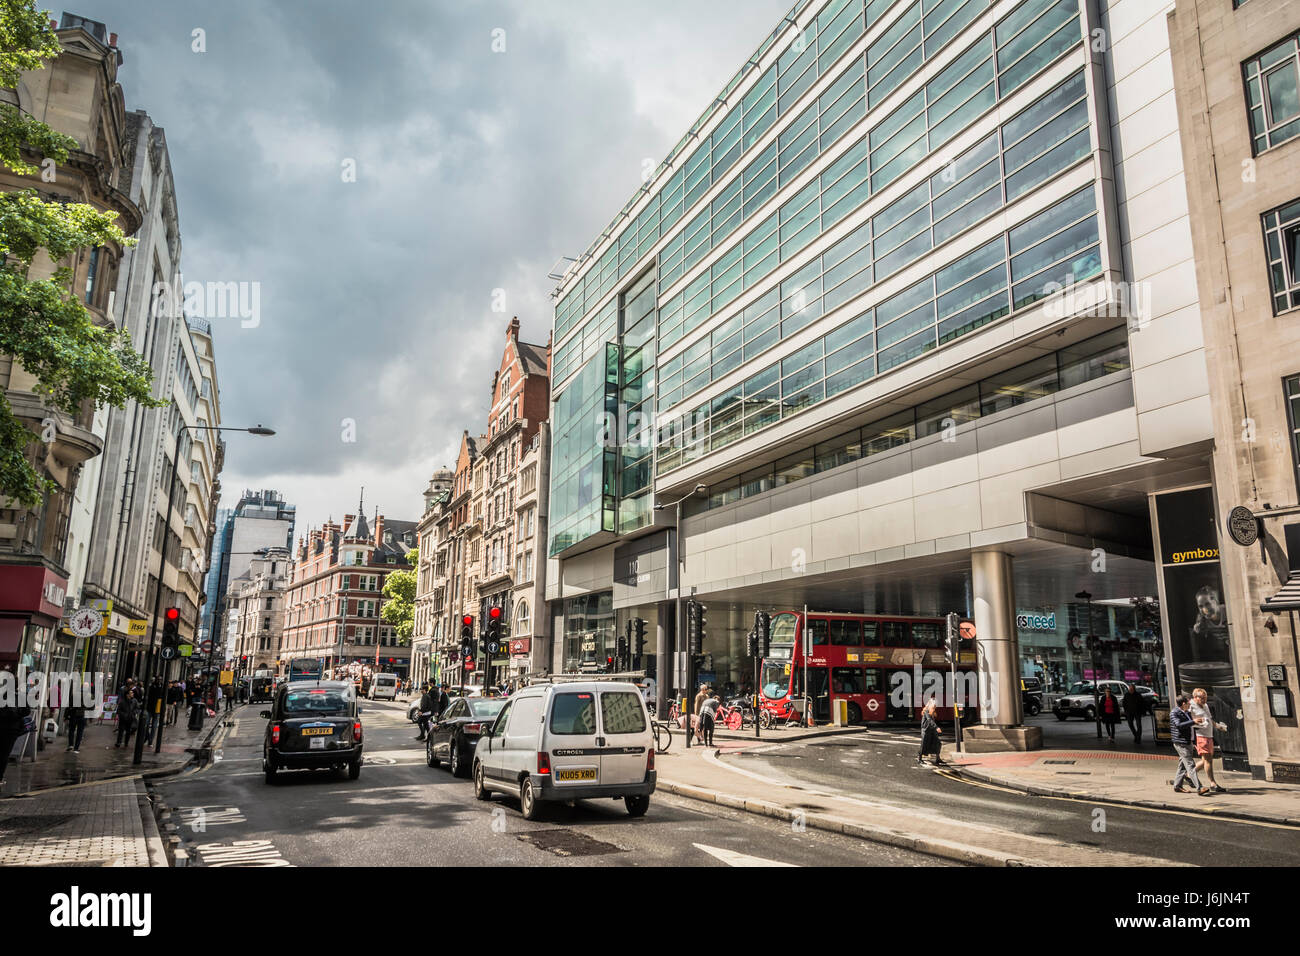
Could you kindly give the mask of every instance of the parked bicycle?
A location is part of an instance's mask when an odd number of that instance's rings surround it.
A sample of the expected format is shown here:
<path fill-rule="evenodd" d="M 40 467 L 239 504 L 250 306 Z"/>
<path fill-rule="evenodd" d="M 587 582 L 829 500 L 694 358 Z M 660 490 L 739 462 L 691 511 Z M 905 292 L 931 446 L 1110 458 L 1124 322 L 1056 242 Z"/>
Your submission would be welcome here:
<path fill-rule="evenodd" d="M 672 741 L 672 733 L 669 726 L 656 720 L 651 721 L 655 742 L 656 753 L 664 753 L 668 751 Z"/>

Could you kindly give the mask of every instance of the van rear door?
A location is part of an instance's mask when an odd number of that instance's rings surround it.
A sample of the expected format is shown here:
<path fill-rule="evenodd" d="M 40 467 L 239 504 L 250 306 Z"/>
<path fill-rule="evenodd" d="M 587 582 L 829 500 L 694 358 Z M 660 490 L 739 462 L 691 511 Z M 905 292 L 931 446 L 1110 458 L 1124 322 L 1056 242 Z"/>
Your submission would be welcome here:
<path fill-rule="evenodd" d="M 549 742 L 552 778 L 558 792 L 567 787 L 590 786 L 601 782 L 600 745 L 598 741 L 597 706 L 595 693 L 590 690 L 557 690 L 552 697 L 545 738 Z"/>
<path fill-rule="evenodd" d="M 601 733 L 600 782 L 606 785 L 641 783 L 645 779 L 648 749 L 651 739 L 643 699 L 633 689 L 603 689 L 599 692 Z"/>

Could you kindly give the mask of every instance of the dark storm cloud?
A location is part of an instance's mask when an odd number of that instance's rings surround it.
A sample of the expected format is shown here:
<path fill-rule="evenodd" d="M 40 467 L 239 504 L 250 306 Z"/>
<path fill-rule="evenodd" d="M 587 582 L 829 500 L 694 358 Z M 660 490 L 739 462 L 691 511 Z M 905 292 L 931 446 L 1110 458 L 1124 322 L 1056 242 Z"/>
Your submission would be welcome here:
<path fill-rule="evenodd" d="M 213 320 L 224 423 L 274 423 L 280 435 L 264 442 L 231 436 L 223 484 L 230 490 L 267 484 L 299 503 L 304 526 L 351 506 L 359 484 L 391 516 L 415 516 L 429 470 L 452 460 L 463 428 L 483 428 L 490 384 L 510 315 L 519 315 L 526 341 L 545 342 L 551 322 L 549 269 L 561 255 L 580 254 L 638 187 L 643 158 L 660 159 L 786 9 L 784 3 L 554 3 L 142 2 L 138 0 L 85 0 L 72 11 L 108 23 L 127 59 L 120 74 L 129 109 L 144 109 L 166 130 L 177 186 L 186 281 L 259 281 L 261 325 L 243 329 L 238 319 Z M 493 290 L 505 289 L 506 312 L 491 312 Z M 356 182 L 343 182 L 343 161 L 356 161 Z M 504 30 L 505 53 L 492 52 L 495 29 Z M 193 52 L 194 30 L 202 30 L 206 52 Z M 355 442 L 344 442 L 345 420 L 355 421 Z"/>

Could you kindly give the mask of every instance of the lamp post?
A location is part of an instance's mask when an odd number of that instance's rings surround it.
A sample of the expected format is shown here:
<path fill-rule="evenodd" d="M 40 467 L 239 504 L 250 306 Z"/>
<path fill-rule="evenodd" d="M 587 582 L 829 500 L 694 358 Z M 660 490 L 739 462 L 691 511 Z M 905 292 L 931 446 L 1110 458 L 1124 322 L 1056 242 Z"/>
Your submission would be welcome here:
<path fill-rule="evenodd" d="M 658 511 L 671 506 L 676 507 L 676 519 L 674 541 L 674 559 L 677 569 L 677 585 L 674 612 L 675 647 L 681 647 L 683 643 L 682 639 L 685 629 L 681 611 L 682 568 L 681 543 L 680 530 L 681 526 L 682 502 L 698 494 L 707 493 L 708 487 L 701 483 L 694 486 L 692 490 L 671 504 L 656 504 L 653 510 Z M 691 747 L 691 736 L 690 717 L 688 701 L 693 680 L 693 668 L 688 648 L 687 647 L 686 664 L 686 682 L 683 712 L 687 714 L 686 739 L 686 748 Z M 657 709 L 662 709 L 662 702 L 657 702 Z"/>
<path fill-rule="evenodd" d="M 156 626 L 160 608 L 167 564 L 170 523 L 176 485 L 179 472 L 180 446 L 178 433 L 173 458 L 173 467 L 169 484 L 167 506 L 164 519 L 164 534 L 161 548 L 159 572 L 151 620 L 149 645 L 141 685 L 143 689 L 146 708 L 154 670 L 154 651 L 157 634 Z M 274 430 L 260 425 L 248 428 L 191 425 L 181 424 L 181 430 L 228 431 L 241 431 L 260 436 L 270 436 L 275 434 Z M 133 759 L 133 765 L 142 764 L 144 741 L 143 729 L 147 726 L 147 718 L 143 711 L 137 729 Z M 160 752 L 162 731 L 162 723 L 160 714 L 154 753 Z M 211 648 L 209 654 L 209 666 L 211 662 Z"/>
<path fill-rule="evenodd" d="M 1092 596 L 1090 592 L 1083 590 L 1075 595 L 1076 599 L 1084 600 L 1087 606 L 1088 626 L 1085 641 L 1094 672 L 1093 682 L 1094 688 L 1094 713 L 1096 724 L 1096 737 L 1100 740 L 1102 735 L 1101 726 L 1099 683 L 1099 662 L 1096 647 L 1096 638 L 1093 634 L 1091 610 L 1092 604 Z"/>

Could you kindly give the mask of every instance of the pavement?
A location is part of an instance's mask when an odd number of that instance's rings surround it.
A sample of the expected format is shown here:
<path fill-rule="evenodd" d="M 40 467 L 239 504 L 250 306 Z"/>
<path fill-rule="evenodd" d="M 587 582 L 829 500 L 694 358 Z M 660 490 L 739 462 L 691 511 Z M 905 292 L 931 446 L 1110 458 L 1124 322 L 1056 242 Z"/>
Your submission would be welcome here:
<path fill-rule="evenodd" d="M 58 737 L 39 752 L 35 761 L 11 762 L 6 770 L 4 799 L 0 799 L 0 866 L 168 866 L 168 862 L 145 780 L 177 774 L 206 753 L 223 728 L 221 720 L 207 718 L 202 731 L 189 731 L 183 721 L 165 730 L 160 753 L 147 746 L 140 765 L 133 765 L 133 744 L 115 748 L 116 724 L 92 722 L 86 729 L 79 754 L 66 751 L 66 738 Z"/>
<path fill-rule="evenodd" d="M 187 765 L 197 751 L 202 749 L 220 721 L 206 717 L 202 731 L 189 731 L 183 713 L 176 724 L 164 728 L 161 751 L 155 754 L 153 744 L 146 744 L 140 765 L 133 764 L 135 738 L 121 748 L 115 747 L 117 722 L 92 720 L 86 728 L 79 754 L 67 751 L 67 737 L 60 735 L 38 752 L 34 762 L 29 758 L 9 762 L 0 796 L 11 797 L 72 785 L 146 773 L 163 773 L 177 771 Z"/>

